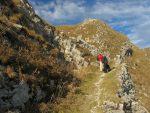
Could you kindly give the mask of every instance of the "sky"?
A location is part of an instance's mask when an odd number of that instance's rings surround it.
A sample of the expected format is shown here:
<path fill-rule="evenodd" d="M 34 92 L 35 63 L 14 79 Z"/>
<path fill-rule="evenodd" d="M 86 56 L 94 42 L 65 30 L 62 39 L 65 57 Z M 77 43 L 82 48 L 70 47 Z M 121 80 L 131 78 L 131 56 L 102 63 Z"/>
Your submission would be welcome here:
<path fill-rule="evenodd" d="M 87 18 L 101 19 L 109 25 L 114 29 L 126 35 L 131 41 L 132 42 L 137 45 L 141 48 L 145 48 L 150 47 L 150 0 L 29 0 L 29 1 L 35 10 L 36 13 L 41 17 L 46 20 L 51 24 L 56 25 L 75 24 L 79 23 L 83 21 Z"/>

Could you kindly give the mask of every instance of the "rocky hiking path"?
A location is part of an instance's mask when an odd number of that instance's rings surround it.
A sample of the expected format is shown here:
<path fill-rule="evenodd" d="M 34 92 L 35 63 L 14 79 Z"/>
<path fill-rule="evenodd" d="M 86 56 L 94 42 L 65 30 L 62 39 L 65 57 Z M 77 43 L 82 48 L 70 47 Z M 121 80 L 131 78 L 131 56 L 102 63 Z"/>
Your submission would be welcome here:
<path fill-rule="evenodd" d="M 99 76 L 99 80 L 93 85 L 95 85 L 96 93 L 95 91 L 93 95 L 92 95 L 94 99 L 93 98 L 93 102 L 96 102 L 96 105 L 91 108 L 90 113 L 96 113 L 97 110 L 100 106 L 100 101 L 99 103 L 101 92 L 101 87 L 100 87 L 104 77 L 105 77 L 106 74 L 102 73 L 104 74 L 102 74 Z"/>
<path fill-rule="evenodd" d="M 93 84 L 93 92 L 89 93 L 89 95 L 87 95 L 87 99 L 89 99 L 90 109 L 89 113 L 110 113 L 149 113 L 144 107 L 140 105 L 138 101 L 135 101 L 135 96 L 134 98 L 135 92 L 134 85 L 130 76 L 127 69 L 127 65 L 125 64 L 121 64 L 123 65 L 120 65 L 110 72 L 108 73 L 100 73 L 97 79 Z M 112 92 L 107 92 L 111 89 L 109 88 L 115 88 L 110 90 L 115 90 L 111 93 Z M 113 84 L 110 84 L 109 82 L 113 80 L 114 81 Z M 108 84 L 108 88 L 104 87 L 106 83 L 107 84 Z M 117 81 L 114 80 L 116 79 Z M 116 86 L 118 87 L 113 87 Z M 118 68 L 119 67 L 121 68 Z"/>
<path fill-rule="evenodd" d="M 114 69 L 108 73 L 103 73 L 99 74 L 98 80 L 94 83 L 95 88 L 93 94 L 89 95 L 90 98 L 94 98 L 93 99 L 91 103 L 93 104 L 93 103 L 95 104 L 91 107 L 90 112 L 91 113 L 102 113 L 103 111 L 102 110 L 102 106 L 103 106 L 101 102 L 99 101 L 102 100 L 102 96 L 105 96 L 102 94 L 105 89 L 103 88 L 103 84 L 107 78 L 105 77 L 109 77 L 116 69 Z"/>

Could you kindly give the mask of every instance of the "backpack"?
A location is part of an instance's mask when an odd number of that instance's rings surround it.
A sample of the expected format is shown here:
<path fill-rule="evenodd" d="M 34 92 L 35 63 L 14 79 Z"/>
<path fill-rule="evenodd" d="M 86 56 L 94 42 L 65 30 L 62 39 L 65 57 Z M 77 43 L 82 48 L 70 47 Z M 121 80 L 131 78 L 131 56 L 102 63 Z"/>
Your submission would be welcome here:
<path fill-rule="evenodd" d="M 108 60 L 106 56 L 105 55 L 102 59 L 102 61 L 104 64 L 108 64 Z"/>

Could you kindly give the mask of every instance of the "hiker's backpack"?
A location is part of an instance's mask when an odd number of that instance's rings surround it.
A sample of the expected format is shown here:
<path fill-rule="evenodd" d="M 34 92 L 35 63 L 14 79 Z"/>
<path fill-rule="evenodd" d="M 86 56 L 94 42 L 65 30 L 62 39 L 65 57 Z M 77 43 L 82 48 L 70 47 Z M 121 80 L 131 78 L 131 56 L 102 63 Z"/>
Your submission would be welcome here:
<path fill-rule="evenodd" d="M 106 56 L 105 55 L 102 59 L 102 61 L 104 64 L 108 64 L 108 60 Z"/>

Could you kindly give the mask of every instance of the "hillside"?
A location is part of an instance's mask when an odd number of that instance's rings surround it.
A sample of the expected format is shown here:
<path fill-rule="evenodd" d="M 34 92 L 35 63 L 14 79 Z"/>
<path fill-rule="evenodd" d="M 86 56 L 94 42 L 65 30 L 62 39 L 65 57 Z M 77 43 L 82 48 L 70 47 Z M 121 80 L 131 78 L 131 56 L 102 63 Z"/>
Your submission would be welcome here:
<path fill-rule="evenodd" d="M 75 25 L 70 25 L 56 26 L 57 29 L 64 33 L 68 35 L 70 39 L 79 39 L 83 41 L 81 43 L 85 41 L 87 43 L 95 49 L 96 53 L 90 56 L 89 55 L 90 60 L 87 60 L 93 65 L 96 59 L 95 59 L 98 52 L 102 52 L 106 51 L 110 62 L 111 68 L 115 68 L 114 71 L 110 72 L 110 74 L 104 76 L 110 76 L 110 78 L 106 77 L 102 84 L 101 82 L 102 88 L 100 89 L 103 93 L 99 94 L 99 98 L 103 98 L 98 101 L 104 101 L 101 103 L 99 103 L 99 108 L 98 106 L 99 111 L 94 111 L 90 113 L 99 112 L 109 112 L 109 110 L 115 113 L 119 111 L 114 111 L 121 108 L 121 103 L 123 103 L 126 101 L 130 101 L 135 104 L 138 101 L 140 105 L 144 106 L 149 110 L 150 110 L 149 101 L 150 90 L 149 89 L 150 86 L 149 81 L 150 77 L 148 73 L 149 73 L 149 66 L 150 62 L 148 50 L 144 51 L 140 49 L 130 42 L 127 37 L 117 32 L 112 29 L 106 24 L 100 20 L 92 19 L 88 19 L 83 22 L 79 24 Z M 121 72 L 121 68 L 123 64 L 127 65 L 127 69 L 126 71 L 121 73 L 127 73 L 130 75 L 125 75 L 131 77 L 131 81 L 127 81 L 127 88 L 128 87 L 132 87 L 133 84 L 134 89 L 125 89 L 128 90 L 133 90 L 134 99 L 123 99 L 126 98 L 131 98 L 130 96 L 124 97 L 116 97 L 117 93 L 120 89 L 119 90 L 119 86 L 122 87 L 118 80 L 119 76 L 119 72 L 120 74 Z M 128 58 L 129 57 L 124 56 L 126 46 L 127 47 L 131 47 L 133 51 L 133 56 Z M 140 107 L 134 107 L 129 105 L 129 109 L 133 112 L 139 111 L 139 113 L 143 113 L 145 111 L 140 111 Z M 96 76 L 98 72 L 93 72 L 92 76 Z M 102 107 L 105 102 L 106 106 L 105 111 Z M 132 82 L 134 83 L 130 86 L 128 83 Z M 118 103 L 119 104 L 119 108 L 115 107 Z M 81 112 L 80 110 L 75 112 L 79 113 Z M 83 46 L 79 44 L 80 47 L 86 47 L 84 46 Z M 90 87 L 94 87 L 92 83 Z M 86 111 L 84 112 L 88 112 L 90 111 Z M 92 90 L 89 91 L 93 92 Z M 131 94 L 126 94 L 129 95 Z M 136 101 L 135 103 L 133 102 Z M 82 109 L 85 107 L 81 108 Z M 115 110 L 113 111 L 114 108 Z"/>
<path fill-rule="evenodd" d="M 146 48 L 144 49 L 146 53 L 146 55 L 144 56 L 150 57 L 150 48 Z"/>
<path fill-rule="evenodd" d="M 73 65 L 65 60 L 56 41 L 54 40 L 56 31 L 54 26 L 48 24 L 38 16 L 37 16 L 29 3 L 25 0 L 20 1 L 16 0 L 1 0 L 0 3 L 1 10 L 0 15 L 0 113 L 10 112 L 13 111 L 18 113 L 27 112 L 31 113 L 31 112 L 35 113 L 42 112 L 42 107 L 47 103 L 51 104 L 57 101 L 57 97 L 65 97 L 70 89 L 69 90 L 68 85 L 72 83 L 74 87 L 78 80 L 74 77 L 72 73 Z M 51 112 L 51 106 L 48 112 Z"/>
<path fill-rule="evenodd" d="M 102 51 L 109 50 L 107 51 L 112 51 L 112 52 L 111 56 L 114 57 L 117 52 L 120 51 L 121 45 L 123 45 L 127 40 L 128 42 L 128 38 L 118 32 L 117 32 L 112 29 L 106 24 L 103 21 L 94 19 L 88 19 L 83 22 L 79 24 L 70 26 L 56 26 L 57 29 L 67 34 L 71 37 L 82 38 L 80 39 L 86 40 L 86 42 L 95 46 L 95 48 L 96 48 Z"/>
<path fill-rule="evenodd" d="M 150 82 L 149 84 L 150 77 L 148 73 L 150 73 L 150 53 L 149 49 L 140 49 L 130 42 L 126 36 L 114 30 L 101 20 L 93 19 L 87 19 L 81 23 L 74 25 L 70 25 L 56 26 L 50 25 L 36 14 L 34 10 L 27 0 L 4 0 L 0 2 L 0 80 L 0 113 L 149 113 L 150 111 Z M 110 66 L 112 70 L 108 73 L 99 72 L 99 62 L 97 62 L 97 54 L 106 51 Z M 125 56 L 125 52 L 128 47 L 132 48 L 133 52 L 133 56 L 129 57 Z"/>

